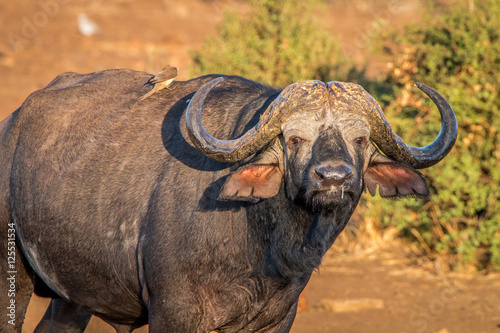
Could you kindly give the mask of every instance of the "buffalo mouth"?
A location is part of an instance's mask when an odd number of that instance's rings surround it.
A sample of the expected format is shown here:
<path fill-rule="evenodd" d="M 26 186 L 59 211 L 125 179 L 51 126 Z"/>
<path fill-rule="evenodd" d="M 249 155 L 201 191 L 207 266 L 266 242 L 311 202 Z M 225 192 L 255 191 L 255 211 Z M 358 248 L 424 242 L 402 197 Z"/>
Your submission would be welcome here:
<path fill-rule="evenodd" d="M 309 211 L 313 213 L 329 214 L 347 207 L 351 208 L 356 203 L 359 196 L 351 184 L 347 183 L 338 186 L 330 186 L 326 187 L 314 186 L 308 189 L 302 189 L 297 197 L 295 201 L 299 204 L 303 206 Z"/>

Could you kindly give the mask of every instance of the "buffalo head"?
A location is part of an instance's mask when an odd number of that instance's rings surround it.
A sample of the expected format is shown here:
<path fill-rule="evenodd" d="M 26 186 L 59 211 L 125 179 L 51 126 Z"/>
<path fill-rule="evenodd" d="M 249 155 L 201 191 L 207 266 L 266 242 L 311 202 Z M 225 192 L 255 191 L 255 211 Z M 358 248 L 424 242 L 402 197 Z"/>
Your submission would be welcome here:
<path fill-rule="evenodd" d="M 201 121 L 201 111 L 204 100 L 209 92 L 224 79 L 219 77 L 209 82 L 199 89 L 190 102 L 186 115 L 188 132 L 193 143 L 204 154 L 216 160 L 227 162 L 241 161 L 253 154 L 259 153 L 232 173 L 221 191 L 219 198 L 229 200 L 256 200 L 276 195 L 284 181 L 286 196 L 312 212 L 327 213 L 333 207 L 340 205 L 356 206 L 364 187 L 374 196 L 378 185 L 381 197 L 428 196 L 429 190 L 424 178 L 416 169 L 426 168 L 440 161 L 451 149 L 456 139 L 457 125 L 453 110 L 442 96 L 432 89 L 422 84 L 417 84 L 437 105 L 442 117 L 442 127 L 438 137 L 431 145 L 421 148 L 407 146 L 393 131 L 376 101 L 360 86 L 352 83 L 309 81 L 299 82 L 286 87 L 261 116 L 257 125 L 237 139 L 225 141 L 216 139 L 206 132 Z"/>

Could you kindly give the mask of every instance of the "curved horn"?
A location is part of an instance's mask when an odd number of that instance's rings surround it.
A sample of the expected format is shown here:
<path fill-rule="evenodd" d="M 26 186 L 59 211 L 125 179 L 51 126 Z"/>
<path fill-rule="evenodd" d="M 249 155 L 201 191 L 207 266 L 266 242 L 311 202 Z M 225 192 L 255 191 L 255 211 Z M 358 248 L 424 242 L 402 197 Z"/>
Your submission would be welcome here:
<path fill-rule="evenodd" d="M 204 101 L 207 96 L 213 88 L 223 81 L 222 76 L 207 83 L 197 91 L 191 100 L 187 108 L 186 115 L 186 124 L 190 138 L 197 149 L 210 158 L 223 162 L 232 162 L 239 161 L 247 157 L 256 152 L 263 147 L 273 138 L 280 134 L 283 116 L 287 114 L 289 107 L 283 107 L 290 97 L 294 89 L 299 83 L 293 84 L 284 89 L 280 94 L 260 117 L 259 123 L 237 139 L 231 140 L 219 140 L 211 136 L 205 129 L 202 124 L 201 113 Z"/>
<path fill-rule="evenodd" d="M 427 168 L 441 161 L 451 150 L 456 140 L 458 128 L 457 121 L 453 110 L 445 98 L 432 88 L 420 83 L 414 84 L 430 97 L 437 106 L 441 116 L 441 128 L 438 137 L 430 144 L 424 147 L 413 147 L 409 146 L 398 136 L 393 131 L 383 113 L 379 110 L 378 114 L 372 114 L 371 121 L 373 121 L 375 126 L 372 130 L 372 141 L 387 155 L 395 159 L 406 163 L 417 169 Z"/>

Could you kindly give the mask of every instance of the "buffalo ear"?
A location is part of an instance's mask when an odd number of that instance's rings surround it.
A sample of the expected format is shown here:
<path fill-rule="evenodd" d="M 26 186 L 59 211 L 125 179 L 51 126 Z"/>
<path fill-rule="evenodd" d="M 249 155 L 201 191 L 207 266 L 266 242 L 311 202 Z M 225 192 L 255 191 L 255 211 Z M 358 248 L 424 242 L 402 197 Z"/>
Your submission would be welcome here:
<path fill-rule="evenodd" d="M 255 202 L 263 198 L 268 198 L 277 194 L 281 186 L 283 174 L 278 165 L 266 164 L 258 165 L 260 164 L 248 164 L 243 166 L 230 175 L 223 187 L 219 195 L 219 200 L 238 200 Z"/>
<path fill-rule="evenodd" d="M 273 197 L 279 192 L 283 178 L 283 150 L 280 139 L 278 137 L 273 140 L 259 153 L 249 161 L 230 174 L 219 194 L 218 200 L 235 200 L 256 202 L 261 199 Z"/>
<path fill-rule="evenodd" d="M 381 197 L 388 198 L 394 198 L 410 196 L 425 197 L 429 196 L 429 189 L 426 181 L 422 174 L 406 164 L 395 161 L 376 152 L 373 156 L 364 175 L 364 180 L 367 188 L 371 195 L 376 195 L 377 184 L 379 187 L 379 193 Z"/>

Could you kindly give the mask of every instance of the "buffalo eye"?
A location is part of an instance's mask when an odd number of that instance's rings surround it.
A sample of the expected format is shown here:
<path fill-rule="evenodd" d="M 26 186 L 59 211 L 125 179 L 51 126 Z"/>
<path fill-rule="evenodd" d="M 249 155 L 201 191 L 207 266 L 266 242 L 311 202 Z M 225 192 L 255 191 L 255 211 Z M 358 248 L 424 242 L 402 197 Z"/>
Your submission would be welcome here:
<path fill-rule="evenodd" d="M 361 146 L 365 144 L 366 141 L 365 138 L 361 137 L 358 137 L 354 139 L 354 143 L 356 143 L 356 144 Z"/>
<path fill-rule="evenodd" d="M 290 138 L 289 143 L 288 141 L 289 146 L 295 146 L 304 141 L 304 139 L 295 136 L 295 137 Z"/>

